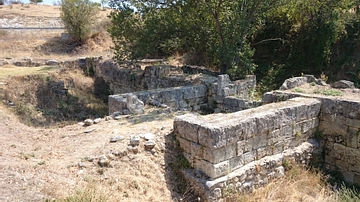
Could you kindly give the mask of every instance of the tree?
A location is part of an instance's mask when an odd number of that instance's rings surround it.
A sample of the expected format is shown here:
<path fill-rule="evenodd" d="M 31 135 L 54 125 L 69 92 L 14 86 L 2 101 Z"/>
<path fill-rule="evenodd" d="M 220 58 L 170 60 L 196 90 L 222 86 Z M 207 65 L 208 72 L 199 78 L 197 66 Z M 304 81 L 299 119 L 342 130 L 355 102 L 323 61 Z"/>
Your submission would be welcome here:
<path fill-rule="evenodd" d="M 185 1 L 181 0 L 152 0 L 148 1 L 142 0 L 132 0 L 128 1 L 120 0 L 110 0 L 109 6 L 117 10 L 110 15 L 113 25 L 109 30 L 115 44 L 114 50 L 118 59 L 136 59 L 156 54 L 161 55 L 167 55 L 176 52 L 194 52 L 204 57 L 198 60 L 206 61 L 207 65 L 220 67 L 222 73 L 244 74 L 253 72 L 255 66 L 251 59 L 253 52 L 249 44 L 249 38 L 252 34 L 260 21 L 261 15 L 264 11 L 275 5 L 276 0 L 240 0 L 236 1 L 224 0 L 189 0 Z"/>
<path fill-rule="evenodd" d="M 91 28 L 95 21 L 99 9 L 94 3 L 89 0 L 61 0 L 61 18 L 65 26 L 65 28 L 70 34 L 75 41 L 80 43 L 84 43 L 86 39 L 90 36 L 91 32 Z"/>
<path fill-rule="evenodd" d="M 30 0 L 30 3 L 39 4 L 37 3 L 42 3 L 44 1 L 42 0 Z"/>

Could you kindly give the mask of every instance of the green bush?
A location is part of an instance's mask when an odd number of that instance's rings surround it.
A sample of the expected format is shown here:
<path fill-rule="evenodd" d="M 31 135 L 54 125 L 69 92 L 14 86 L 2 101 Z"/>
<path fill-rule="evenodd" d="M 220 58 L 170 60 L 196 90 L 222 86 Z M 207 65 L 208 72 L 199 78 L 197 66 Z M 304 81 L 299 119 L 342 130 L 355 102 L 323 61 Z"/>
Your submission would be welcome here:
<path fill-rule="evenodd" d="M 98 6 L 89 0 L 61 0 L 61 18 L 64 24 L 66 29 L 70 34 L 75 42 L 84 43 L 88 39 L 91 34 L 91 29 L 96 19 L 97 14 L 99 10 Z"/>

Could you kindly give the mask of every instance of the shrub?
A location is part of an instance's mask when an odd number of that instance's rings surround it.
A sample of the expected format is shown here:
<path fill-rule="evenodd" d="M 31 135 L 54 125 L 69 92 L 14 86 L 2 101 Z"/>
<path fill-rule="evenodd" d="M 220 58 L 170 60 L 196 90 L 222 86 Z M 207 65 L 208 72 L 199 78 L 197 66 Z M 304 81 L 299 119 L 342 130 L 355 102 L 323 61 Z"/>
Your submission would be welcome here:
<path fill-rule="evenodd" d="M 91 34 L 91 29 L 96 19 L 97 14 L 99 9 L 94 3 L 88 0 L 61 0 L 61 18 L 65 26 L 65 28 L 70 34 L 75 42 L 84 43 L 88 39 Z"/>

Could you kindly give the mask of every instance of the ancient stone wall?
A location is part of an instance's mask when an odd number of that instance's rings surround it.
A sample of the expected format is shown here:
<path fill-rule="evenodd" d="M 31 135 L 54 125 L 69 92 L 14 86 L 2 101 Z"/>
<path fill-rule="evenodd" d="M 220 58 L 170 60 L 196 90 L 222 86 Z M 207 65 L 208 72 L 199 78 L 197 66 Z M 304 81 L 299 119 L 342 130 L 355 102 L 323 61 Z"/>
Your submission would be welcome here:
<path fill-rule="evenodd" d="M 313 96 L 298 93 L 279 91 L 275 91 L 264 94 L 263 100 L 267 103 L 285 100 L 294 97 L 314 97 L 321 101 L 321 108 L 319 116 L 320 124 L 319 122 L 318 134 L 324 141 L 324 152 L 325 162 L 330 170 L 341 172 L 345 181 L 360 185 L 360 140 L 359 136 L 360 132 L 360 101 L 346 100 L 334 97 L 333 98 L 319 95 Z"/>
<path fill-rule="evenodd" d="M 213 114 L 205 116 L 201 116 L 193 114 L 188 114 L 177 117 L 174 121 L 174 131 L 177 135 L 181 147 L 184 151 L 184 155 L 189 161 L 194 169 L 199 170 L 205 174 L 205 178 L 199 181 L 205 195 L 208 200 L 217 200 L 222 197 L 227 188 L 224 184 L 229 183 L 238 190 L 251 189 L 266 183 L 275 177 L 283 175 L 284 169 L 282 165 L 285 156 L 297 158 L 300 161 L 306 161 L 314 148 L 317 144 L 313 141 L 307 142 L 308 139 L 313 136 L 319 123 L 320 101 L 316 99 L 296 98 L 291 100 L 279 103 L 274 103 L 251 109 L 229 114 Z M 200 175 L 190 173 L 189 175 Z"/>

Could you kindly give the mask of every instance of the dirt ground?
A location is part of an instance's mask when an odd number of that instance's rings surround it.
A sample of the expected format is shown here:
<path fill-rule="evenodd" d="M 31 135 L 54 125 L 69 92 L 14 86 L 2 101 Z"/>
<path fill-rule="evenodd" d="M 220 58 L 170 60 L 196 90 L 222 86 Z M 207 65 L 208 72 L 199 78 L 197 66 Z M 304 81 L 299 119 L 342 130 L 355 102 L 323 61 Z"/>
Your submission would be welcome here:
<path fill-rule="evenodd" d="M 91 184 L 96 184 L 96 197 L 105 197 L 107 201 L 176 201 L 190 196 L 178 194 L 180 185 L 186 189 L 186 184 L 179 184 L 174 166 L 178 154 L 174 153 L 176 145 L 175 139 L 171 133 L 174 113 L 163 113 L 159 110 L 148 109 L 148 114 L 144 116 L 136 116 L 108 121 L 102 120 L 100 123 L 85 127 L 80 124 L 71 125 L 60 128 L 46 129 L 29 127 L 19 123 L 18 118 L 13 115 L 10 108 L 1 104 L 0 109 L 0 171 L 0 201 L 42 201 L 46 199 L 63 198 L 70 195 L 77 195 L 91 188 Z M 145 150 L 143 145 L 145 141 L 142 137 L 139 147 L 139 152 L 136 154 L 126 149 L 129 143 L 130 135 L 139 135 L 152 132 L 155 136 L 156 144 L 155 148 L 150 151 Z M 111 158 L 109 167 L 102 167 L 98 165 L 98 159 L 100 155 L 107 155 Z M 110 143 L 110 137 L 123 136 L 124 140 L 114 143 Z M 121 157 L 112 155 L 112 153 L 124 151 L 128 154 Z M 87 133 L 83 131 L 94 128 L 94 131 Z"/>

